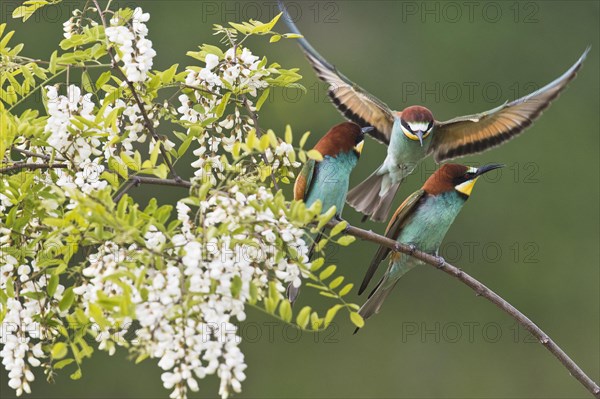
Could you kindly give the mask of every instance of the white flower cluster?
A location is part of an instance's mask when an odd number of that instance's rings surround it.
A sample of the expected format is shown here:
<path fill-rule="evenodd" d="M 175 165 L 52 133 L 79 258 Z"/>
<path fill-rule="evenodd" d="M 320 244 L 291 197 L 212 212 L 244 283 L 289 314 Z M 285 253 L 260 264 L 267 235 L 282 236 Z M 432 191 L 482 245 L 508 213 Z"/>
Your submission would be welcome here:
<path fill-rule="evenodd" d="M 221 102 L 220 94 L 224 88 L 254 96 L 258 94 L 257 90 L 266 88 L 268 84 L 264 79 L 270 75 L 269 70 L 261 65 L 261 61 L 246 48 L 238 48 L 237 52 L 233 47 L 227 50 L 222 57 L 210 53 L 205 56 L 205 68 L 189 67 L 186 79 L 186 86 L 197 89 L 190 95 L 182 93 L 179 97 L 181 105 L 177 110 L 183 122 L 196 123 L 215 118 L 214 110 Z M 191 164 L 195 171 L 194 176 L 202 182 L 215 183 L 223 177 L 224 170 L 219 153 L 221 149 L 230 153 L 235 143 L 244 139 L 245 134 L 254 128 L 254 120 L 249 116 L 240 115 L 240 108 L 236 105 L 234 112 L 208 125 L 196 140 L 199 146 L 193 152 L 197 159 Z M 273 152 L 270 148 L 265 151 L 269 165 L 263 166 L 275 171 L 281 166 L 299 166 L 289 160 L 288 155 L 293 149 L 290 145 L 283 143 Z M 228 135 L 223 134 L 225 130 L 232 132 Z M 237 171 L 243 174 L 251 171 Z M 248 100 L 252 108 L 252 102 Z"/>
<path fill-rule="evenodd" d="M 144 142 L 145 135 L 137 136 L 143 129 L 141 113 L 137 105 L 128 106 L 123 100 L 118 100 L 112 104 L 107 104 L 104 111 L 105 118 L 115 109 L 122 109 L 122 115 L 128 118 L 125 124 L 123 137 L 119 140 L 115 139 L 122 134 L 119 131 L 115 132 L 105 127 L 103 120 L 98 123 L 99 128 L 87 128 L 86 133 L 92 132 L 97 134 L 87 137 L 73 122 L 73 117 L 78 116 L 90 122 L 94 122 L 96 116 L 93 112 L 95 107 L 91 93 L 81 96 L 81 88 L 71 85 L 66 88 L 67 95 L 59 95 L 56 86 L 46 86 L 46 95 L 48 99 L 48 112 L 49 116 L 44 130 L 50 134 L 47 140 L 51 147 L 63 157 L 71 160 L 76 164 L 88 161 L 92 155 L 99 156 L 103 154 L 107 158 L 114 155 L 116 150 L 116 142 L 120 143 L 125 151 L 132 155 L 133 142 Z M 103 107 L 107 97 L 101 103 Z"/>
<path fill-rule="evenodd" d="M 259 57 L 253 55 L 249 49 L 243 48 L 241 54 L 237 55 L 234 48 L 230 48 L 225 53 L 225 61 L 220 69 L 222 79 L 230 85 L 242 89 L 248 90 L 251 96 L 256 97 L 258 90 L 266 88 L 269 84 L 262 79 L 270 75 L 269 71 L 263 68 L 258 68 L 260 64 Z"/>
<path fill-rule="evenodd" d="M 79 188 L 83 193 L 88 194 L 95 190 L 101 190 L 107 186 L 107 182 L 100 177 L 105 168 L 98 158 L 91 158 L 104 155 L 105 160 L 111 157 L 119 157 L 121 151 L 132 156 L 134 143 L 142 143 L 146 142 L 146 136 L 143 132 L 144 128 L 142 115 L 137 104 L 128 104 L 120 99 L 111 104 L 105 104 L 109 97 L 102 99 L 100 107 L 104 109 L 103 115 L 106 117 L 115 110 L 119 110 L 120 116 L 119 128 L 115 131 L 111 128 L 106 127 L 103 120 L 96 124 L 95 106 L 91 93 L 83 95 L 79 87 L 71 85 L 66 88 L 67 95 L 59 95 L 56 86 L 47 86 L 46 91 L 49 117 L 46 123 L 45 130 L 49 135 L 47 140 L 49 145 L 62 157 L 71 161 L 74 165 L 76 172 L 74 176 L 67 170 L 58 170 L 59 178 L 56 183 L 60 187 Z M 77 124 L 73 121 L 76 116 L 90 122 L 97 126 L 93 128 L 87 126 L 81 129 L 81 123 Z M 174 144 L 168 140 L 163 142 L 166 148 L 171 148 Z M 29 158 L 30 162 L 42 162 L 41 158 Z M 4 196 L 0 196 L 0 211 L 4 203 Z M 150 140 L 149 153 L 153 150 L 154 142 Z"/>
<path fill-rule="evenodd" d="M 133 13 L 132 19 L 124 25 L 122 20 L 118 17 L 112 18 L 110 22 L 111 26 L 106 28 L 106 36 L 109 42 L 113 43 L 117 46 L 119 53 L 116 58 L 123 62 L 124 70 L 127 79 L 132 82 L 142 82 L 146 80 L 148 72 L 152 69 L 153 59 L 156 53 L 152 46 L 152 42 L 147 38 L 148 30 L 145 24 L 150 18 L 149 13 L 144 13 L 140 7 L 136 7 Z"/>
<path fill-rule="evenodd" d="M 125 249 L 112 242 L 108 241 L 99 248 L 97 253 L 90 256 L 88 266 L 81 272 L 85 278 L 81 285 L 74 287 L 73 292 L 80 298 L 84 311 L 89 312 L 91 304 L 97 302 L 100 296 L 110 297 L 114 298 L 128 296 L 132 302 L 141 302 L 141 295 L 135 285 L 135 278 L 130 277 L 132 272 L 128 267 L 128 256 L 136 252 L 137 248 L 135 244 Z M 115 354 L 116 345 L 122 346 L 126 344 L 124 337 L 127 328 L 131 326 L 131 318 L 117 319 L 106 313 L 105 318 L 111 326 L 103 328 L 95 325 L 93 330 L 97 333 L 96 340 L 99 344 L 99 349 L 108 351 L 109 355 Z M 97 322 L 94 318 L 90 316 L 91 322 Z M 122 275 L 115 280 L 114 275 Z"/>
<path fill-rule="evenodd" d="M 118 297 L 128 295 L 135 308 L 135 317 L 140 326 L 132 345 L 139 353 L 157 359 L 159 367 L 163 370 L 162 379 L 165 388 L 172 390 L 171 398 L 186 397 L 188 390 L 195 391 L 199 389 L 198 380 L 215 374 L 221 379 L 219 394 L 225 399 L 232 392 L 240 392 L 246 369 L 244 356 L 239 347 L 241 340 L 234 322 L 245 320 L 245 303 L 250 300 L 253 285 L 260 296 L 265 295 L 271 282 L 283 293 L 289 283 L 299 287 L 307 256 L 293 259 L 291 255 L 281 256 L 281 248 L 292 248 L 300 254 L 306 254 L 308 249 L 303 239 L 304 231 L 289 222 L 284 214 L 275 215 L 266 204 L 273 200 L 273 194 L 263 187 L 248 196 L 235 187 L 230 192 L 212 196 L 200 204 L 202 224 L 198 226 L 188 205 L 182 202 L 177 202 L 177 215 L 180 225 L 175 235 L 170 238 L 153 225 L 148 226 L 144 235 L 145 249 L 132 246 L 125 249 L 112 242 L 103 244 L 83 271 L 85 281 L 74 289 L 86 311 L 103 296 Z M 238 226 L 253 226 L 253 241 L 249 244 L 247 232 L 220 236 L 200 241 L 194 234 L 198 227 L 208 231 L 225 224 L 229 231 L 235 231 Z M 145 251 L 160 252 L 165 263 L 163 267 L 130 268 L 127 260 Z M 114 353 L 115 345 L 122 345 L 107 329 L 99 331 L 100 348 Z M 131 320 L 117 320 L 106 311 L 105 318 L 120 329 Z"/>
<path fill-rule="evenodd" d="M 47 140 L 49 145 L 60 154 L 76 163 L 80 163 L 85 160 L 87 160 L 93 155 L 99 156 L 102 153 L 97 148 L 100 144 L 99 138 L 93 136 L 89 137 L 85 137 L 81 134 L 75 134 L 71 131 L 80 131 L 72 124 L 72 118 L 78 116 L 90 122 L 96 118 L 93 112 L 95 105 L 92 99 L 92 93 L 82 95 L 80 87 L 71 85 L 66 88 L 67 95 L 59 95 L 56 86 L 46 86 L 47 104 L 49 117 L 46 122 L 45 131 L 50 134 Z"/>
<path fill-rule="evenodd" d="M 230 391 L 240 392 L 246 366 L 243 355 L 238 346 L 241 340 L 232 319 L 245 320 L 244 303 L 250 299 L 251 283 L 264 292 L 270 280 L 275 280 L 281 292 L 290 281 L 299 287 L 301 271 L 298 263 L 284 258 L 277 260 L 269 247 L 274 244 L 278 236 L 291 246 L 298 248 L 300 253 L 307 253 L 302 230 L 291 226 L 284 216 L 277 217 L 266 207 L 262 208 L 257 205 L 272 200 L 272 194 L 261 187 L 257 193 L 246 196 L 234 188 L 229 195 L 214 196 L 201 204 L 204 230 L 225 223 L 233 230 L 241 224 L 253 224 L 259 238 L 251 246 L 233 243 L 247 238 L 247 234 L 214 238 L 204 243 L 195 240 L 191 233 L 193 226 L 189 216 L 190 208 L 181 202 L 177 204 L 178 218 L 182 223 L 181 233 L 174 236 L 173 242 L 182 257 L 180 267 L 171 261 L 164 271 L 152 271 L 148 300 L 137 307 L 137 316 L 143 327 L 138 336 L 152 355 L 160 358 L 159 365 L 164 371 L 162 378 L 165 388 L 173 389 L 172 398 L 184 395 L 186 389 L 198 390 L 196 379 L 215 373 L 221 378 L 220 396 L 227 397 Z M 185 307 L 177 306 L 185 295 L 195 297 L 198 301 L 188 301 L 191 305 Z M 146 239 L 156 240 L 154 233 Z"/>
<path fill-rule="evenodd" d="M 48 278 L 33 261 L 29 264 L 22 264 L 14 257 L 8 254 L 4 254 L 0 259 L 0 292 L 15 291 L 15 284 L 19 284 L 19 299 L 12 297 L 8 297 L 5 310 L 0 304 L 0 314 L 6 311 L 0 330 L 0 342 L 3 346 L 0 352 L 0 357 L 5 368 L 8 373 L 8 385 L 20 396 L 23 392 L 31 393 L 30 384 L 34 379 L 34 375 L 30 368 L 41 366 L 41 361 L 45 356 L 42 350 L 42 339 L 52 332 L 45 330 L 43 325 L 36 321 L 37 317 L 45 315 L 50 311 L 58 312 L 56 304 L 62 297 L 65 288 L 59 283 L 53 296 L 56 301 L 42 301 L 35 299 L 35 295 L 45 294 Z M 8 290 L 7 284 L 14 285 Z"/>
<path fill-rule="evenodd" d="M 205 110 L 213 109 L 218 102 L 222 87 L 233 88 L 241 92 L 247 92 L 251 97 L 256 97 L 257 91 L 268 87 L 268 83 L 263 79 L 271 73 L 265 68 L 259 68 L 260 62 L 258 57 L 253 55 L 249 49 L 243 48 L 240 55 L 234 56 L 235 49 L 232 47 L 225 52 L 222 61 L 216 54 L 207 54 L 205 58 L 205 67 L 198 70 L 194 68 L 188 69 L 188 74 L 186 78 L 186 85 L 201 89 L 194 92 L 195 101 Z M 179 99 L 183 105 L 177 110 L 182 114 L 182 120 L 194 122 L 215 116 L 205 112 L 199 112 L 191 108 L 192 103 L 187 95 L 181 95 Z M 211 96 L 206 93 L 216 94 Z"/>
<path fill-rule="evenodd" d="M 302 164 L 296 160 L 292 161 L 291 154 L 295 151 L 292 145 L 282 141 L 274 148 L 267 148 L 264 152 L 266 163 L 256 163 L 256 160 L 249 160 L 249 162 L 239 163 L 234 166 L 236 174 L 247 181 L 257 181 L 263 173 L 272 174 L 280 173 L 279 169 L 283 167 L 292 168 L 298 168 Z M 210 135 L 201 146 L 193 151 L 193 154 L 198 157 L 191 165 L 195 170 L 194 174 L 195 180 L 199 185 L 209 181 L 214 186 L 219 181 L 223 180 L 228 172 L 223 164 L 221 156 L 214 152 L 208 152 L 207 144 L 217 147 L 226 141 Z M 292 176 L 288 168 L 288 178 Z M 223 144 L 224 148 L 230 144 Z"/>
<path fill-rule="evenodd" d="M 301 167 L 301 163 L 297 161 L 290 161 L 290 154 L 294 152 L 294 149 L 292 145 L 283 141 L 281 141 L 275 149 L 267 148 L 265 151 L 265 156 L 267 161 L 271 167 L 273 171 L 277 170 L 282 166 L 297 168 Z"/>
<path fill-rule="evenodd" d="M 105 106 L 104 116 L 106 117 L 116 109 L 120 109 L 120 130 L 114 131 L 107 129 L 108 135 L 104 148 L 104 155 L 106 159 L 116 156 L 118 157 L 121 151 L 131 156 L 134 154 L 134 143 L 145 143 L 147 135 L 143 133 L 144 129 L 144 123 L 142 114 L 138 105 L 134 103 L 128 104 L 119 98 L 112 104 Z M 163 143 L 167 149 L 174 144 L 168 140 L 164 140 Z M 154 141 L 150 140 L 148 153 L 151 153 L 154 145 Z M 159 127 L 159 120 L 154 118 L 154 127 Z M 104 98 L 102 105 L 107 101 L 107 97 Z M 153 117 L 152 112 L 149 117 Z"/>
<path fill-rule="evenodd" d="M 76 19 L 75 17 L 71 17 L 71 18 L 64 22 L 63 25 L 63 31 L 64 31 L 63 35 L 65 39 L 69 39 L 72 37 L 76 30 L 77 26 L 75 21 Z"/>
<path fill-rule="evenodd" d="M 89 194 L 95 190 L 101 190 L 107 186 L 107 182 L 100 177 L 105 168 L 100 162 L 99 158 L 91 159 L 92 156 L 99 156 L 103 154 L 102 145 L 107 146 L 106 140 L 100 138 L 106 135 L 102 123 L 100 129 L 92 128 L 82 131 L 73 121 L 76 115 L 92 123 L 95 119 L 94 110 L 95 106 L 90 93 L 82 95 L 79 87 L 72 85 L 67 87 L 67 95 L 59 95 L 56 86 L 47 86 L 48 109 L 49 117 L 46 123 L 45 132 L 49 133 L 48 144 L 62 156 L 72 161 L 77 171 L 73 174 L 64 169 L 58 171 L 59 177 L 56 183 L 59 187 L 79 188 L 82 192 Z M 84 133 L 96 132 L 98 136 L 91 136 Z M 34 160 L 39 162 L 39 158 Z"/>
<path fill-rule="evenodd" d="M 77 188 L 82 192 L 86 194 L 90 194 L 94 191 L 104 189 L 108 184 L 105 180 L 101 179 L 101 175 L 105 168 L 102 164 L 99 163 L 99 158 L 97 158 L 92 161 L 87 160 L 78 165 L 78 170 L 75 174 L 75 177 L 67 173 L 61 173 L 59 178 L 56 182 L 56 185 L 60 187 Z M 70 196 L 68 192 L 66 192 L 66 196 Z"/>
<path fill-rule="evenodd" d="M 72 17 L 63 23 L 63 31 L 64 31 L 63 35 L 65 39 L 69 39 L 75 34 L 80 34 L 83 30 L 80 24 L 84 17 L 80 9 L 75 9 L 72 13 Z M 98 26 L 98 22 L 89 19 L 89 26 L 94 27 Z M 95 8 L 90 9 L 95 11 Z"/>
<path fill-rule="evenodd" d="M 263 79 L 271 74 L 266 68 L 260 67 L 260 60 L 246 48 L 241 49 L 239 54 L 234 54 L 235 49 L 232 47 L 225 52 L 222 60 L 215 54 L 206 54 L 204 68 L 189 68 L 185 84 L 196 89 L 193 93 L 193 98 L 186 94 L 179 95 L 181 106 L 176 110 L 180 113 L 180 121 L 195 123 L 204 121 L 215 117 L 214 109 L 220 104 L 222 89 L 234 90 L 255 97 L 259 90 L 266 88 L 269 84 Z M 197 139 L 200 146 L 193 154 L 199 157 L 206 151 L 216 153 L 221 144 L 226 151 L 230 151 L 235 141 L 241 140 L 243 135 L 253 128 L 253 120 L 248 116 L 242 116 L 237 105 L 233 113 L 223 118 L 218 122 L 208 125 L 206 131 Z M 231 130 L 231 134 L 227 136 L 223 135 L 224 130 Z M 223 136 L 219 138 L 215 133 Z M 201 165 L 195 165 L 196 169 Z"/>

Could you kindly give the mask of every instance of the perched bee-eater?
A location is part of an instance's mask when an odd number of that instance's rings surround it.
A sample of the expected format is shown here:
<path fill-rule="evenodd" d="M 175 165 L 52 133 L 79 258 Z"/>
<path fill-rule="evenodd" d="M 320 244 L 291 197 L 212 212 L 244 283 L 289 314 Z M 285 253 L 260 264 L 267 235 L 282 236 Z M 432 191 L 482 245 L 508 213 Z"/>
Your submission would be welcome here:
<path fill-rule="evenodd" d="M 294 199 L 304 201 L 308 208 L 316 201 L 320 199 L 324 212 L 333 206 L 336 206 L 336 216 L 340 219 L 348 191 L 350 174 L 356 165 L 360 156 L 364 142 L 364 134 L 374 129 L 369 126 L 362 128 L 353 122 L 344 122 L 333 127 L 318 141 L 314 149 L 320 153 L 323 159 L 319 162 L 311 158 L 307 161 L 296 179 L 294 187 Z"/>
<path fill-rule="evenodd" d="M 369 135 L 388 146 L 387 155 L 381 166 L 365 180 L 348 192 L 348 204 L 377 222 L 386 220 L 396 192 L 404 178 L 412 173 L 418 162 L 430 154 L 437 163 L 454 158 L 484 151 L 513 138 L 527 128 L 558 95 L 576 75 L 589 51 L 589 47 L 574 65 L 561 76 L 542 88 L 524 97 L 501 105 L 491 110 L 473 115 L 457 117 L 444 122 L 436 121 L 431 111 L 421 106 L 410 106 L 401 111 L 393 111 L 384 103 L 348 79 L 318 53 L 304 38 L 299 38 L 299 44 L 321 80 L 329 84 L 328 94 L 339 111 L 350 120 L 362 126 L 369 125 L 375 128 Z M 279 0 L 279 6 L 292 33 L 301 34 L 285 10 L 283 3 Z"/>
<path fill-rule="evenodd" d="M 456 217 L 469 197 L 477 178 L 483 174 L 503 166 L 494 164 L 476 168 L 455 164 L 444 164 L 426 181 L 422 188 L 411 195 L 400 205 L 388 224 L 385 235 L 390 238 L 402 243 L 413 246 L 417 249 L 437 256 L 439 248 L 444 237 Z M 398 281 L 404 274 L 423 262 L 406 254 L 394 252 L 390 257 L 388 269 L 359 311 L 362 317 L 366 319 L 379 311 L 383 303 Z M 392 252 L 389 248 L 381 246 L 377 251 L 370 265 L 359 290 L 359 295 L 365 290 L 381 262 Z"/>
<path fill-rule="evenodd" d="M 307 161 L 296 179 L 294 187 L 294 200 L 303 200 L 308 208 L 317 200 L 321 201 L 323 212 L 334 206 L 336 207 L 336 218 L 340 219 L 348 191 L 350 174 L 358 162 L 364 142 L 364 134 L 373 129 L 369 126 L 362 128 L 353 122 L 344 122 L 333 127 L 319 140 L 314 148 L 322 156 L 322 160 L 318 161 L 311 159 Z M 289 285 L 288 290 L 288 297 L 292 303 L 297 295 L 297 289 Z M 315 245 L 320 239 L 320 232 L 314 239 Z M 311 258 L 314 247 L 314 243 L 308 255 Z"/>

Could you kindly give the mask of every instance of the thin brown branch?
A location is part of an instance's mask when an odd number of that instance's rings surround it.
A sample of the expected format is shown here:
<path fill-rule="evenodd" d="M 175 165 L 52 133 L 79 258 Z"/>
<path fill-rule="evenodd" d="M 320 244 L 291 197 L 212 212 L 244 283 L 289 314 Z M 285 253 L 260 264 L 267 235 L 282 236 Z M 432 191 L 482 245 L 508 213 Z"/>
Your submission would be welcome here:
<path fill-rule="evenodd" d="M 125 184 L 122 190 L 112 198 L 114 203 L 118 203 L 120 200 L 131 188 L 140 184 L 138 180 L 133 177 L 132 176 Z"/>
<path fill-rule="evenodd" d="M 223 94 L 217 93 L 208 89 L 193 85 L 185 84 L 181 84 L 179 85 L 174 85 L 173 87 L 187 88 L 190 89 L 197 91 L 204 95 L 209 94 L 207 95 L 212 95 L 218 98 L 223 98 Z M 241 104 L 244 102 L 236 99 L 231 99 L 229 100 L 240 104 Z"/>
<path fill-rule="evenodd" d="M 63 164 L 47 164 L 27 163 L 21 162 L 23 163 L 17 163 L 0 169 L 0 174 L 2 174 L 13 171 L 24 169 L 34 170 L 39 169 L 64 169 L 69 167 L 69 165 Z"/>
<path fill-rule="evenodd" d="M 501 309 L 532 334 L 542 345 L 548 349 L 569 372 L 574 377 L 591 393 L 597 398 L 600 398 L 600 388 L 549 336 L 527 317 L 512 305 L 482 283 L 458 268 L 446 262 L 443 258 L 420 251 L 411 246 L 397 242 L 393 240 L 370 231 L 348 225 L 344 233 L 387 247 L 391 249 L 414 257 L 454 277 L 475 291 L 477 295 L 485 298 Z M 332 221 L 327 226 L 331 228 L 340 222 Z"/>
<path fill-rule="evenodd" d="M 155 129 L 152 121 L 149 117 L 145 109 L 144 104 L 139 97 L 134 84 L 126 78 L 125 74 L 118 68 L 126 82 L 139 109 L 141 113 L 144 120 L 144 124 L 146 128 L 150 133 L 156 142 L 156 145 L 160 145 L 160 151 L 163 158 L 166 164 L 169 169 L 171 176 L 176 180 L 181 180 L 181 179 L 176 172 L 172 163 L 170 159 L 167 155 L 167 151 L 162 144 L 162 141 Z"/>
<path fill-rule="evenodd" d="M 56 63 L 56 66 L 62 67 L 85 68 L 102 68 L 109 67 L 112 65 L 104 64 L 97 62 L 90 64 L 83 64 L 77 65 Z M 22 56 L 17 56 L 16 59 L 26 61 L 24 62 L 49 65 L 50 61 Z"/>
<path fill-rule="evenodd" d="M 135 180 L 139 184 L 147 184 L 168 186 L 172 186 L 186 188 L 192 188 L 192 183 L 188 181 L 182 179 L 176 180 L 178 179 L 164 179 L 152 177 L 140 176 L 134 176 L 129 179 Z"/>
<path fill-rule="evenodd" d="M 49 155 L 36 153 L 28 150 L 25 150 L 13 147 L 12 150 L 21 154 L 24 155 L 31 157 L 35 157 L 47 160 L 52 160 L 52 157 Z M 57 161 L 61 162 L 65 162 L 66 160 L 59 157 L 57 157 L 53 158 Z"/>
<path fill-rule="evenodd" d="M 191 188 L 192 186 L 191 182 L 181 179 L 178 180 L 174 179 L 163 179 L 154 177 L 142 176 L 131 176 L 125 184 L 123 188 L 113 199 L 115 203 L 119 201 L 131 188 L 143 184 L 157 185 L 178 187 L 187 188 Z"/>

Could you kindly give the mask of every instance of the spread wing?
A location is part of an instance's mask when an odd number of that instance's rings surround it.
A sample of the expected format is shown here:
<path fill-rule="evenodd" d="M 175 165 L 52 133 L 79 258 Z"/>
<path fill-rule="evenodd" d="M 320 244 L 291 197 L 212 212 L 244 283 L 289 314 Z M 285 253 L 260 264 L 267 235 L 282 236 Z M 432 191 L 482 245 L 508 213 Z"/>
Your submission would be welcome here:
<path fill-rule="evenodd" d="M 304 200 L 307 196 L 311 188 L 311 185 L 313 178 L 316 161 L 310 158 L 304 165 L 295 181 L 294 188 L 294 200 Z"/>
<path fill-rule="evenodd" d="M 500 144 L 514 137 L 526 129 L 550 104 L 563 91 L 570 81 L 574 79 L 589 51 L 589 46 L 576 63 L 560 77 L 538 90 L 526 96 L 483 113 L 467 116 L 458 117 L 445 122 L 436 122 L 434 133 L 429 151 L 433 155 L 436 162 L 483 151 Z"/>
<path fill-rule="evenodd" d="M 421 189 L 410 195 L 399 207 L 392 217 L 386 229 L 385 236 L 392 239 L 397 239 L 401 231 L 408 219 L 408 216 L 412 214 L 416 205 L 425 194 L 425 191 Z M 359 296 L 365 290 L 380 264 L 388 255 L 391 250 L 385 246 L 380 246 L 377 251 L 369 267 L 358 292 Z"/>
<path fill-rule="evenodd" d="M 369 134 L 377 140 L 387 145 L 389 144 L 394 118 L 393 111 L 384 103 L 351 81 L 342 74 L 332 65 L 328 62 L 303 38 L 299 38 L 298 42 L 309 61 L 320 79 L 329 84 L 328 93 L 338 110 L 348 119 L 362 127 L 371 126 L 375 128 Z M 287 13 L 281 0 L 278 5 L 283 14 L 283 18 L 291 32 L 301 35 L 299 30 Z"/>

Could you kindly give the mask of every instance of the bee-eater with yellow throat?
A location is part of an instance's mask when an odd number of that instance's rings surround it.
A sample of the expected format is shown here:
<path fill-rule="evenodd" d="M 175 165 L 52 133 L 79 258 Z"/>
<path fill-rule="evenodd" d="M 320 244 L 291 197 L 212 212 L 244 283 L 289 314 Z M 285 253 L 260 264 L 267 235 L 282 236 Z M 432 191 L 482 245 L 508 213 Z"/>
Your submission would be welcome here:
<path fill-rule="evenodd" d="M 348 192 L 348 203 L 357 210 L 376 221 L 386 220 L 394 198 L 401 183 L 415 168 L 423 158 L 432 155 L 437 163 L 458 157 L 481 152 L 510 140 L 526 129 L 575 77 L 589 51 L 587 48 L 577 62 L 562 75 L 542 88 L 526 96 L 481 113 L 458 117 L 442 122 L 436 120 L 430 110 L 421 106 L 410 106 L 401 111 L 394 111 L 383 102 L 354 83 L 321 56 L 304 38 L 299 38 L 298 43 L 320 79 L 330 85 L 328 93 L 337 109 L 348 119 L 362 126 L 370 125 L 375 128 L 369 135 L 388 146 L 387 155 L 383 163 L 365 180 Z M 279 6 L 286 24 L 293 33 L 302 35 L 285 10 L 283 2 L 279 0 Z"/>
<path fill-rule="evenodd" d="M 331 128 L 317 143 L 314 148 L 321 156 L 321 160 L 309 159 L 304 165 L 295 182 L 294 189 L 294 200 L 304 200 L 306 206 L 309 207 L 317 201 L 321 202 L 323 212 L 334 206 L 336 207 L 335 217 L 340 220 L 348 191 L 350 174 L 358 162 L 364 143 L 364 133 L 371 131 L 372 127 L 361 127 L 351 122 L 343 122 Z M 296 300 L 298 293 L 298 287 L 288 286 L 287 293 L 288 298 L 292 303 Z M 321 232 L 312 238 L 314 242 L 309 251 L 309 258 L 311 257 L 315 245 L 321 239 Z"/>
<path fill-rule="evenodd" d="M 413 246 L 420 250 L 437 256 L 442 241 L 447 232 L 468 198 L 478 177 L 490 171 L 498 168 L 503 165 L 492 164 L 477 168 L 454 164 L 444 164 L 426 181 L 422 188 L 411 195 L 401 204 L 391 219 L 385 233 L 386 237 L 394 239 L 398 242 Z M 416 258 L 402 253 L 395 252 L 391 254 L 388 269 L 359 311 L 360 316 L 366 319 L 379 311 L 384 301 L 404 274 L 423 262 Z M 359 290 L 359 295 L 365 290 L 380 264 L 391 252 L 389 248 L 381 246 L 377 251 L 370 265 Z"/>

